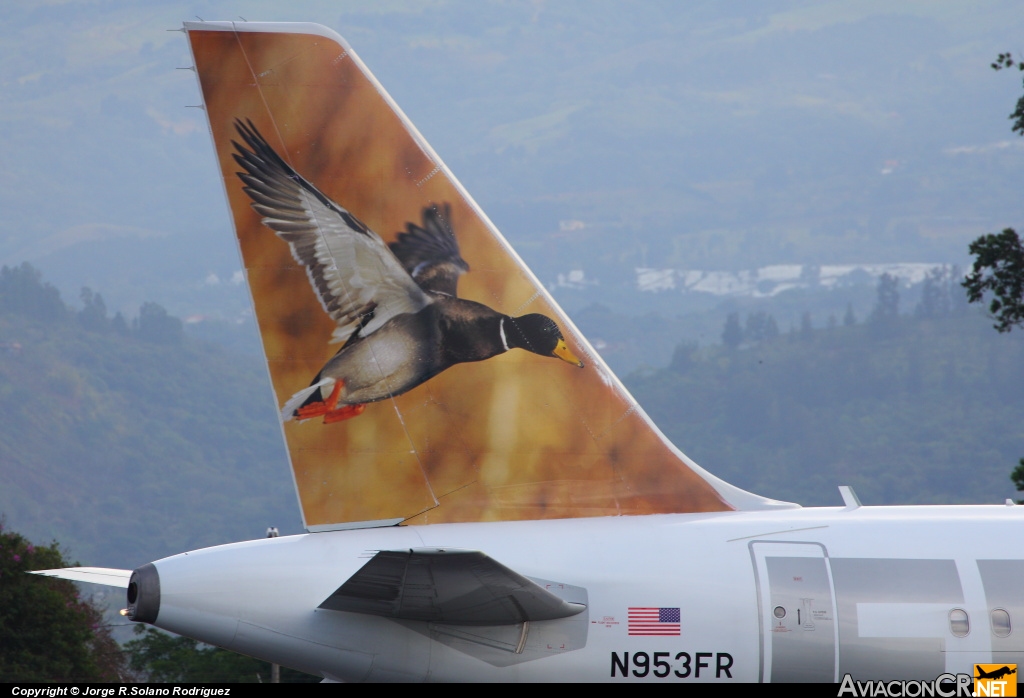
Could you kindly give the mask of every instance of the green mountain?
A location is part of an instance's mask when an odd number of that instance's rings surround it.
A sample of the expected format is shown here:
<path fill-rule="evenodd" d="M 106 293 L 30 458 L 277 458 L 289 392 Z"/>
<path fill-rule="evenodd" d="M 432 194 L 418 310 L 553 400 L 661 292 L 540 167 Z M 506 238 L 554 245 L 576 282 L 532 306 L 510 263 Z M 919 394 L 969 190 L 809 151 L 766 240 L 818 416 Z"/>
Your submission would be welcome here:
<path fill-rule="evenodd" d="M 159 306 L 147 305 L 133 327 L 97 312 L 96 299 L 80 313 L 65 309 L 53 289 L 49 306 L 39 301 L 47 286 L 5 268 L 0 277 L 0 430 L 0 510 L 9 525 L 34 541 L 59 540 L 83 564 L 130 568 L 167 555 L 214 544 L 261 537 L 272 524 L 284 533 L 301 531 L 301 521 L 262 359 L 234 354 L 184 336 L 180 321 L 160 314 Z"/>
<path fill-rule="evenodd" d="M 0 269 L 0 500 L 7 526 L 36 541 L 59 540 L 83 564 L 129 568 L 171 554 L 214 544 L 261 537 L 268 525 L 278 526 L 283 534 L 300 532 L 301 523 L 266 372 L 260 357 L 231 351 L 187 335 L 180 321 L 149 302 L 129 324 L 119 314 L 109 318 L 101 295 L 83 291 L 81 309 L 71 310 L 33 268 Z M 978 314 L 963 310 L 927 320 L 901 316 L 884 323 L 856 324 L 778 334 L 771 316 L 761 311 L 746 318 L 746 342 L 735 349 L 681 345 L 667 368 L 632 373 L 625 382 L 666 434 L 707 470 L 750 491 L 807 505 L 838 505 L 837 484 L 853 484 L 865 503 L 997 503 L 1015 495 L 1008 474 L 1024 450 L 1024 347 L 1018 335 L 999 335 Z"/>
<path fill-rule="evenodd" d="M 853 485 L 865 504 L 1000 503 L 1016 494 L 1008 476 L 1024 449 L 1024 345 L 1018 336 L 998 335 L 987 320 L 970 310 L 927 320 L 900 316 L 887 326 L 870 323 L 788 333 L 731 351 L 721 346 L 702 350 L 681 346 L 668 368 L 631 375 L 626 384 L 668 437 L 704 468 L 736 485 L 763 495 L 810 505 L 839 505 L 838 485 Z"/>

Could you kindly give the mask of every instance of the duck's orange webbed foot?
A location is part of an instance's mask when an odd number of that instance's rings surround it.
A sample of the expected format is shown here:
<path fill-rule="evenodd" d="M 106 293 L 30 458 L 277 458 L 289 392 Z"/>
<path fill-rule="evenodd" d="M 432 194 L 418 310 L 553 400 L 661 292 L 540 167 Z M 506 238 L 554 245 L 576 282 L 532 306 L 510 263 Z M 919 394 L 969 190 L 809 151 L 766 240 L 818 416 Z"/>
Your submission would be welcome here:
<path fill-rule="evenodd" d="M 338 409 L 329 411 L 324 416 L 324 424 L 334 423 L 355 417 L 363 413 L 365 409 L 365 404 L 354 404 L 352 405 L 346 405 Z"/>
<path fill-rule="evenodd" d="M 326 416 L 335 410 L 342 389 L 345 383 L 342 380 L 336 381 L 331 393 L 326 400 L 308 404 L 297 409 L 294 415 L 297 420 L 301 421 L 320 416 Z"/>

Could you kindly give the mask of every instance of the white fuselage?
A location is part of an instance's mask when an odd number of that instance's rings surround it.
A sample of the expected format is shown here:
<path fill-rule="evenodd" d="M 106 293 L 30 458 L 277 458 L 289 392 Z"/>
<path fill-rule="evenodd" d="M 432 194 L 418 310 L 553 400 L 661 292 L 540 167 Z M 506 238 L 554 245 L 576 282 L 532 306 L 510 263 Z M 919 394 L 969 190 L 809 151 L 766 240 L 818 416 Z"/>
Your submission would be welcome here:
<path fill-rule="evenodd" d="M 395 527 L 319 533 L 253 541 L 195 551 L 157 561 L 161 598 L 157 626 L 219 646 L 336 680 L 734 681 L 795 680 L 835 682 L 848 672 L 856 679 L 933 679 L 943 672 L 970 673 L 975 662 L 1024 662 L 1024 506 L 866 507 Z M 587 611 L 573 618 L 500 628 L 453 627 L 316 608 L 379 550 L 454 548 L 480 550 L 506 566 L 559 592 L 560 584 L 584 589 Z M 666 622 L 664 635 L 631 635 L 630 610 L 643 608 L 679 609 L 679 626 Z"/>

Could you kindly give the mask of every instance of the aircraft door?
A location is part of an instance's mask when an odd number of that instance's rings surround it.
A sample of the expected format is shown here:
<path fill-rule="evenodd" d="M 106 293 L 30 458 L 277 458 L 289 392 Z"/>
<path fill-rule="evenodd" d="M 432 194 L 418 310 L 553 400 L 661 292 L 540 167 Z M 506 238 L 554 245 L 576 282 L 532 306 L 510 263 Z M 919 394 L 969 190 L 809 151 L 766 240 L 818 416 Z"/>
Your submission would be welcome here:
<path fill-rule="evenodd" d="M 992 663 L 1015 663 L 1019 666 L 1024 664 L 1024 618 L 1024 560 L 990 560 L 977 560 L 977 565 L 983 582 L 986 598 L 992 649 Z"/>
<path fill-rule="evenodd" d="M 835 600 L 826 547 L 817 543 L 787 543 L 763 541 L 752 541 L 750 547 L 757 583 L 761 633 L 760 680 L 766 682 L 807 682 L 838 683 L 838 647 Z"/>

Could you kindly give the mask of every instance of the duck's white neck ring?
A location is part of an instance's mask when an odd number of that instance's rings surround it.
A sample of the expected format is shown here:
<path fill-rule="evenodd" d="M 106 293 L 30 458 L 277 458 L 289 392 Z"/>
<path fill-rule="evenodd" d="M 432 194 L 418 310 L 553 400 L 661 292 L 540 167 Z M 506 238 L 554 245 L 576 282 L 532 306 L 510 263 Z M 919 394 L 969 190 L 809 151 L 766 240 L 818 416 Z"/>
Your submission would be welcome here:
<path fill-rule="evenodd" d="M 505 351 L 509 351 L 509 347 L 507 343 L 506 335 L 504 329 L 504 317 L 501 317 L 499 324 L 499 332 L 501 341 Z"/>

